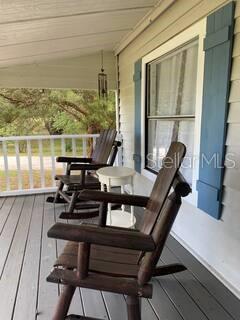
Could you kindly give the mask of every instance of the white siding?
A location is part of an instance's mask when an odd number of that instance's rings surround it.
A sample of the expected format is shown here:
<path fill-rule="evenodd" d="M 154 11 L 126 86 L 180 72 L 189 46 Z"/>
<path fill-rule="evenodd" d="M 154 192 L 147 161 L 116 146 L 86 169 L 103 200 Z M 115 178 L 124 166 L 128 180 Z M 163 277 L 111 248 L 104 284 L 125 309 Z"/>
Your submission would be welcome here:
<path fill-rule="evenodd" d="M 212 271 L 221 279 L 240 297 L 240 276 L 239 272 L 240 256 L 239 244 L 240 240 L 240 219 L 239 210 L 240 188 L 240 92 L 240 3 L 239 0 L 236 3 L 236 13 L 235 40 L 233 54 L 233 61 L 231 91 L 230 96 L 229 125 L 226 145 L 228 151 L 234 153 L 234 159 L 239 166 L 234 169 L 227 169 L 224 181 L 223 215 L 219 222 L 188 203 L 184 203 L 181 211 L 174 225 L 173 234 Z M 133 166 L 132 156 L 134 152 L 134 85 L 133 80 L 134 62 L 199 20 L 229 1 L 223 0 L 178 0 L 125 49 L 119 55 L 120 106 L 120 127 L 123 138 L 123 157 L 125 166 Z M 136 192 L 145 194 L 149 193 L 152 183 L 144 177 L 137 175 L 135 188 Z"/>
<path fill-rule="evenodd" d="M 100 53 L 73 58 L 53 60 L 45 62 L 0 68 L 0 87 L 5 88 L 17 87 L 40 88 L 69 88 L 92 89 L 97 89 L 97 76 L 100 71 L 101 63 L 101 54 Z M 116 59 L 114 56 L 113 52 L 104 52 L 104 67 L 108 77 L 109 89 L 116 89 Z"/>

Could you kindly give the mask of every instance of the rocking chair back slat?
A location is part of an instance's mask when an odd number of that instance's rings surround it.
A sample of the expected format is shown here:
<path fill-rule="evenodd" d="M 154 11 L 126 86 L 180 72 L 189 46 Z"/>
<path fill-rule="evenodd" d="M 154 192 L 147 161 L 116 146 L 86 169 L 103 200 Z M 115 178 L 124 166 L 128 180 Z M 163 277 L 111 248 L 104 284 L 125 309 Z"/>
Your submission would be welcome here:
<path fill-rule="evenodd" d="M 92 154 L 92 160 L 93 162 L 102 163 L 106 163 L 111 152 L 115 138 L 117 133 L 115 129 L 106 129 L 101 132 L 99 137 L 97 140 L 97 142 Z"/>
<path fill-rule="evenodd" d="M 153 271 L 160 256 L 167 237 L 181 204 L 181 199 L 180 188 L 178 188 L 178 184 L 173 184 L 186 152 L 186 148 L 181 142 L 173 142 L 171 145 L 167 154 L 163 161 L 162 167 L 160 170 L 154 185 L 148 202 L 146 208 L 141 231 L 146 234 L 151 234 L 157 247 L 154 252 L 148 253 L 142 252 L 139 257 L 139 261 L 140 267 L 138 275 L 138 280 L 140 284 L 146 283 L 151 279 Z M 171 187 L 175 188 L 175 192 L 168 197 Z"/>
<path fill-rule="evenodd" d="M 146 207 L 143 224 L 140 231 L 147 234 L 151 234 L 159 215 L 168 195 L 170 190 L 172 186 L 186 152 L 186 147 L 182 143 L 178 142 L 172 142 L 166 156 L 163 160 L 162 167 L 158 174 L 151 193 L 150 198 Z"/>
<path fill-rule="evenodd" d="M 152 252 L 146 252 L 142 257 L 140 262 L 140 266 L 138 274 L 138 280 L 139 284 L 143 285 L 148 282 L 152 278 L 156 265 L 159 260 L 161 254 L 166 241 L 179 209 L 181 205 L 181 196 L 173 192 L 166 200 L 160 213 L 152 233 L 152 236 L 156 246 L 155 250 Z"/>

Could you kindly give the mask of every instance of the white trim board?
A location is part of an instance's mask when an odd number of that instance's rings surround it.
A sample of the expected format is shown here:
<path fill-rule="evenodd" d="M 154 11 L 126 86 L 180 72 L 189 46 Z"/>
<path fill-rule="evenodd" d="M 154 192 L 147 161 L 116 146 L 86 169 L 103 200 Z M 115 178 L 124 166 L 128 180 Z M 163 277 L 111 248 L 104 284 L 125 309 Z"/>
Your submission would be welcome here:
<path fill-rule="evenodd" d="M 134 27 L 132 31 L 125 36 L 121 41 L 119 45 L 114 48 L 115 54 L 116 55 L 117 55 L 122 51 L 135 39 L 157 19 L 164 12 L 177 0 L 161 0 L 155 5 L 154 9 L 144 16 L 142 20 Z"/>

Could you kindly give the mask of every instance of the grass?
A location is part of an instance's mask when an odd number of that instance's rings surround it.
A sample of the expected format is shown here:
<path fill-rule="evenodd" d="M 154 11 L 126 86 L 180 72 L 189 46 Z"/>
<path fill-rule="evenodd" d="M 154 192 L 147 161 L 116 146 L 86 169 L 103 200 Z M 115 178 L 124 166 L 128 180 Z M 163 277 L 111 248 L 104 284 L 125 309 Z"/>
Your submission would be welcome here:
<path fill-rule="evenodd" d="M 42 140 L 43 155 L 46 156 L 51 156 L 50 140 Z M 39 146 L 38 141 L 32 139 L 31 144 L 31 151 L 33 156 L 38 156 L 39 154 Z M 10 156 L 15 156 L 16 152 L 15 151 L 15 142 L 13 141 L 8 141 L 7 144 L 7 154 Z M 62 153 L 61 140 L 57 139 L 54 142 L 54 149 L 55 155 L 61 155 Z M 72 140 L 70 139 L 65 139 L 65 144 L 66 148 L 65 150 L 65 154 L 71 156 L 72 154 Z M 82 139 L 76 139 L 76 153 L 80 155 L 82 154 L 83 148 L 82 143 Z M 20 156 L 27 155 L 26 141 L 23 146 L 23 144 L 19 142 Z M 0 155 L 2 156 L 2 149 L 1 147 Z"/>
<path fill-rule="evenodd" d="M 17 170 L 11 170 L 7 173 L 9 174 L 10 182 L 10 190 L 18 190 L 18 179 Z M 30 189 L 29 175 L 29 171 L 27 170 L 21 170 L 22 184 L 22 189 L 26 189 L 24 190 Z M 41 188 L 41 180 L 39 170 L 34 170 L 32 171 L 33 177 L 33 188 Z M 52 187 L 52 171 L 50 170 L 45 170 L 44 179 L 45 177 L 45 187 Z M 6 191 L 6 177 L 4 172 L 0 170 L 0 181 L 1 191 Z M 62 170 L 57 168 L 56 173 L 57 174 L 61 174 Z"/>

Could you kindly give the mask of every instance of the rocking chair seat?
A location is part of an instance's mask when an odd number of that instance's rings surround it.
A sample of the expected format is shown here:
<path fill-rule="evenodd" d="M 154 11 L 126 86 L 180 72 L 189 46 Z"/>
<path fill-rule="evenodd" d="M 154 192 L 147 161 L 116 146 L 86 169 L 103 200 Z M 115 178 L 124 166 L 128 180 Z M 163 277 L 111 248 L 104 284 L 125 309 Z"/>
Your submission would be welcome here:
<path fill-rule="evenodd" d="M 114 248 L 105 246 L 97 245 L 92 245 L 89 264 L 89 269 L 91 272 L 104 274 L 104 275 L 136 278 L 139 268 L 138 262 L 140 253 L 139 251 L 125 249 L 119 248 Z M 62 253 L 57 260 L 54 265 L 54 267 L 61 267 L 67 269 L 77 269 L 78 243 L 69 241 L 66 245 Z"/>
<path fill-rule="evenodd" d="M 82 184 L 80 180 L 81 179 L 79 175 L 56 175 L 54 179 L 59 180 L 67 186 L 69 190 L 80 190 L 87 187 L 89 189 L 100 189 L 100 184 L 97 177 L 96 177 L 92 175 L 86 175 L 85 178 L 85 183 L 83 187 Z"/>

